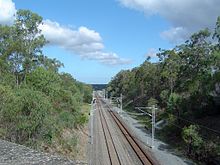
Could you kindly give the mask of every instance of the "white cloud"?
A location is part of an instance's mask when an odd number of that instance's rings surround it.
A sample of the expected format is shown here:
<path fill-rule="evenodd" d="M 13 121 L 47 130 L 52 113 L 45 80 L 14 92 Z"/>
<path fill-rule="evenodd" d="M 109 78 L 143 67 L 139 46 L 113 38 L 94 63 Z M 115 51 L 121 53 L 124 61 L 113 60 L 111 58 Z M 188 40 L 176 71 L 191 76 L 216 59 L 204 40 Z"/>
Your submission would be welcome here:
<path fill-rule="evenodd" d="M 61 26 L 59 23 L 50 21 L 51 20 L 45 20 L 43 24 L 39 27 L 46 38 L 50 43 L 51 44 L 57 45 L 69 50 L 74 50 L 80 53 L 84 53 L 88 51 L 92 51 L 101 50 L 105 47 L 102 43 L 102 40 L 99 34 L 99 33 L 96 32 L 85 27 L 80 27 L 76 30 L 73 30 L 69 28 Z"/>
<path fill-rule="evenodd" d="M 144 12 L 147 15 L 157 14 L 168 20 L 172 24 L 172 28 L 162 32 L 162 36 L 173 42 L 177 42 L 184 39 L 193 33 L 203 28 L 209 27 L 207 28 L 213 29 L 217 18 L 220 14 L 220 0 L 162 0 L 118 0 L 122 5 L 126 7 Z M 175 40 L 176 37 L 176 41 Z"/>
<path fill-rule="evenodd" d="M 157 53 L 158 51 L 154 48 L 150 48 L 146 54 L 145 56 L 147 57 L 156 58 L 157 58 Z"/>
<path fill-rule="evenodd" d="M 127 64 L 131 62 L 130 60 L 120 58 L 117 54 L 109 52 L 104 52 L 104 46 L 102 40 L 102 39 L 99 33 L 93 30 L 91 30 L 86 27 L 82 26 L 75 30 L 72 29 L 67 27 L 62 26 L 58 23 L 50 20 L 45 20 L 43 24 L 40 28 L 45 37 L 50 43 L 50 44 L 57 45 L 76 54 L 80 55 L 82 59 L 96 60 L 102 63 L 112 65 Z"/>
<path fill-rule="evenodd" d="M 178 43 L 183 41 L 184 39 L 188 37 L 188 34 L 187 30 L 182 27 L 174 27 L 176 28 L 171 28 L 165 31 L 164 31 L 161 33 L 161 37 L 168 40 L 172 43 Z"/>
<path fill-rule="evenodd" d="M 95 60 L 104 64 L 111 65 L 115 65 L 128 64 L 132 61 L 131 60 L 120 58 L 117 54 L 109 52 L 105 52 L 104 49 L 104 45 L 102 41 L 102 39 L 99 33 L 93 30 L 91 30 L 84 26 L 80 27 L 76 30 L 66 27 L 60 25 L 59 23 L 48 20 L 44 20 L 44 24 L 40 26 L 40 28 L 45 37 L 50 43 L 51 44 L 58 46 L 82 57 L 82 59 Z M 0 24 L 5 24 L 9 25 L 13 23 L 15 17 L 16 11 L 15 4 L 11 1 L 13 0 L 0 0 Z"/>
<path fill-rule="evenodd" d="M 59 46 L 67 50 L 79 55 L 84 59 L 95 60 L 105 64 L 112 65 L 116 65 L 127 64 L 131 62 L 130 60 L 120 58 L 117 54 L 109 52 L 104 52 L 104 45 L 102 41 L 102 39 L 99 33 L 93 30 L 91 30 L 86 27 L 79 27 L 78 29 L 74 30 L 70 28 L 62 26 L 58 23 L 50 20 L 45 20 L 43 24 L 40 28 L 45 37 L 50 43 L 51 44 Z"/>
<path fill-rule="evenodd" d="M 14 16 L 16 12 L 15 5 L 11 0 L 0 0 L 0 24 L 12 24 L 14 20 Z"/>

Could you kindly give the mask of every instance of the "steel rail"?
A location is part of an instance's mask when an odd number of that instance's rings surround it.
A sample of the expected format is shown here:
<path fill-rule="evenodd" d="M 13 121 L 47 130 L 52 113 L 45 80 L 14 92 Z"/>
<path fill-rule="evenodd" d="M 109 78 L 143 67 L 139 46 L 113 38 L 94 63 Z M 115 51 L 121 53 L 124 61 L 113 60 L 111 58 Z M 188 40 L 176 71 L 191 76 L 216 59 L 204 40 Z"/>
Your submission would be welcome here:
<path fill-rule="evenodd" d="M 104 135 L 107 148 L 108 154 L 110 161 L 111 164 L 114 165 L 121 165 L 121 163 L 118 152 L 117 152 L 115 144 L 112 136 L 108 125 L 107 122 L 107 121 L 101 109 L 102 109 L 101 106 L 101 102 L 100 104 L 99 100 L 97 96 L 97 105 L 98 111 L 100 118 L 101 123 Z"/>
<path fill-rule="evenodd" d="M 149 154 L 147 154 L 137 141 L 132 135 L 125 125 L 123 124 L 117 115 L 113 112 L 108 104 L 106 104 L 109 110 L 110 111 L 108 111 L 114 120 L 125 137 L 136 154 L 142 163 L 142 164 L 147 165 L 155 165 L 160 164 L 157 161 L 152 158 L 151 157 Z M 104 103 L 106 103 L 103 100 L 101 101 Z"/>

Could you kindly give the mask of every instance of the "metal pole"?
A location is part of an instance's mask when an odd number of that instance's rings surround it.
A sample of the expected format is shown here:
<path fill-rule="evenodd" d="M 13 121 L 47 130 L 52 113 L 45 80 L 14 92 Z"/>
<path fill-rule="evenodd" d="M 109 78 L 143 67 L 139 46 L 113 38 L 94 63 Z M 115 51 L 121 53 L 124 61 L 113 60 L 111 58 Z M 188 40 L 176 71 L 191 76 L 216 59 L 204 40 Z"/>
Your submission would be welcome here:
<path fill-rule="evenodd" d="M 120 99 L 120 104 L 121 102 L 120 108 L 122 114 L 122 107 L 123 109 L 122 104 L 122 94 L 121 92 Z"/>
<path fill-rule="evenodd" d="M 152 109 L 152 150 L 154 147 L 154 142 L 155 128 L 155 108 L 156 110 L 155 106 L 155 104 Z"/>
<path fill-rule="evenodd" d="M 93 102 L 92 100 L 91 107 L 91 144 L 93 144 Z"/>
<path fill-rule="evenodd" d="M 108 91 L 105 91 L 105 99 L 107 99 L 107 97 Z"/>
<path fill-rule="evenodd" d="M 94 113 L 93 115 L 94 111 L 94 103 L 93 105 L 94 97 L 94 90 L 93 93 L 93 97 L 91 103 L 91 144 L 93 144 L 93 121 Z"/>

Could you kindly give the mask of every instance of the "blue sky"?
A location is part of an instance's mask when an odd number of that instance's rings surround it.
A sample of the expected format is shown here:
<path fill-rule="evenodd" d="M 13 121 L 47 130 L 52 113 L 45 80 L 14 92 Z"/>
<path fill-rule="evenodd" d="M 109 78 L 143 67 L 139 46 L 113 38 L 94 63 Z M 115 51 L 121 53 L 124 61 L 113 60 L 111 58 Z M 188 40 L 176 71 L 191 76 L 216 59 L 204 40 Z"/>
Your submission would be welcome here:
<path fill-rule="evenodd" d="M 191 34 L 199 29 L 207 27 L 212 29 L 220 10 L 220 4 L 218 0 L 201 1 L 197 0 L 192 0 L 178 1 L 167 0 L 162 4 L 152 0 L 59 0 L 12 0 L 0 0 L 0 10 L 2 7 L 2 13 L 0 12 L 0 23 L 5 24 L 12 18 L 10 15 L 14 10 L 23 9 L 29 9 L 37 13 L 42 16 L 44 20 L 44 24 L 41 28 L 46 37 L 51 43 L 44 48 L 44 54 L 52 58 L 56 58 L 64 63 L 65 67 L 60 70 L 73 75 L 77 80 L 88 83 L 108 83 L 114 75 L 122 69 L 129 69 L 138 66 L 146 59 L 146 55 L 152 56 L 152 60 L 156 61 L 155 54 L 159 48 L 163 48 L 168 49 L 174 47 L 175 44 L 185 40 Z M 3 14 L 3 9 L 7 11 L 8 15 Z"/>

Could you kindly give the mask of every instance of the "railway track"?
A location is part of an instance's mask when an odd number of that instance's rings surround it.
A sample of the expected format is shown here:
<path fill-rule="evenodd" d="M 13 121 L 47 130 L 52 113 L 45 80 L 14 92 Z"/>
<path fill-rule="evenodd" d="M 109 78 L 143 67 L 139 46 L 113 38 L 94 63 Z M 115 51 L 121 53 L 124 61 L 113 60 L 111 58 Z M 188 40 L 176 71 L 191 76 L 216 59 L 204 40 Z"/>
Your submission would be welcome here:
<path fill-rule="evenodd" d="M 131 134 L 127 128 L 124 124 L 119 118 L 111 109 L 109 106 L 110 105 L 107 105 L 108 111 L 107 111 L 110 115 L 111 117 L 117 125 L 120 130 L 130 145 L 134 152 L 137 156 L 142 164 L 145 165 L 154 165 L 159 164 L 153 159 L 152 159 L 150 155 L 145 151 Z M 103 100 L 99 97 L 97 95 L 97 106 L 101 120 L 101 124 L 103 129 L 105 140 L 107 147 L 110 163 L 114 165 L 121 164 L 122 164 L 117 150 L 116 149 L 115 144 L 113 139 L 105 116 L 103 112 L 101 104 L 103 103 L 105 104 Z"/>
<path fill-rule="evenodd" d="M 107 147 L 109 159 L 111 164 L 116 165 L 121 165 L 121 163 L 118 153 L 116 149 L 115 144 L 112 137 L 109 127 L 107 123 L 106 118 L 103 113 L 101 106 L 99 102 L 101 100 L 98 100 L 97 105 L 98 111 L 101 121 L 102 128 L 104 133 L 105 141 Z"/>

